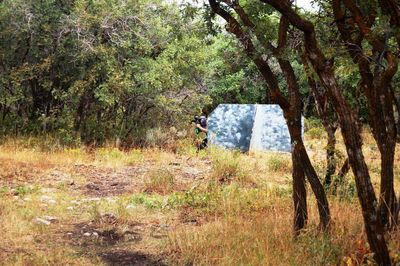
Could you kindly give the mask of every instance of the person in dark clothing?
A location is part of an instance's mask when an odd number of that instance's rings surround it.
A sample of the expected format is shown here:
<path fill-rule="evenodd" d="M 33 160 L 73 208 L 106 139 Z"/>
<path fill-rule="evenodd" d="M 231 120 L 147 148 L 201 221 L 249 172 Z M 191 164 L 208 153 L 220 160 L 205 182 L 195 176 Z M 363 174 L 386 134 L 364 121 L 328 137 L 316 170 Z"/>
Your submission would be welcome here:
<path fill-rule="evenodd" d="M 196 141 L 196 145 L 199 151 L 200 150 L 206 148 L 208 143 L 207 134 L 208 130 L 207 119 L 205 116 L 199 116 L 201 117 L 195 116 L 193 121 L 195 122 L 196 126 L 196 133 L 197 135 L 202 132 L 206 134 L 206 137 L 200 142 L 201 141 Z"/>

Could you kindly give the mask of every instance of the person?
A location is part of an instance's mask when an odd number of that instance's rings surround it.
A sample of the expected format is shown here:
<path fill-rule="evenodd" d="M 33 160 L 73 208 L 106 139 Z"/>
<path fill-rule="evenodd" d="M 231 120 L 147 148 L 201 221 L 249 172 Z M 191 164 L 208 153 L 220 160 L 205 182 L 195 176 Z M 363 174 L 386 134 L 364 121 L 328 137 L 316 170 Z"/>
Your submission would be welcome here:
<path fill-rule="evenodd" d="M 198 117 L 196 115 L 194 120 L 196 124 L 196 134 L 198 134 L 201 132 L 205 133 L 206 135 L 206 136 L 201 142 L 201 143 L 198 141 L 197 140 L 196 145 L 199 151 L 200 150 L 206 148 L 208 143 L 207 135 L 208 129 L 207 118 L 204 116 L 202 116 Z"/>

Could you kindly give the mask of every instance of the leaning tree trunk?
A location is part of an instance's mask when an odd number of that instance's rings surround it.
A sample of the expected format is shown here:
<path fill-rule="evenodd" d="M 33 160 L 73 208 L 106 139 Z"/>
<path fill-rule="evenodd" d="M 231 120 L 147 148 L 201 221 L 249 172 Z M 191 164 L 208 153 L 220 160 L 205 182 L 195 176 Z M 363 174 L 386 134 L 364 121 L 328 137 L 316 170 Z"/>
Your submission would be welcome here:
<path fill-rule="evenodd" d="M 362 151 L 362 140 L 358 128 L 357 121 L 350 107 L 343 96 L 341 89 L 338 85 L 334 74 L 332 62 L 328 61 L 320 49 L 316 38 L 314 26 L 311 22 L 300 17 L 290 6 L 287 1 L 275 0 L 260 0 L 273 7 L 289 20 L 291 24 L 303 32 L 307 56 L 326 90 L 338 116 L 349 159 L 355 178 L 358 197 L 362 208 L 363 218 L 369 244 L 374 254 L 374 258 L 379 265 L 391 265 L 388 249 L 384 237 L 384 231 L 379 216 L 377 208 L 377 201 L 368 170 Z"/>
<path fill-rule="evenodd" d="M 291 154 L 292 156 L 292 161 L 293 167 L 292 172 L 293 180 L 292 184 L 293 188 L 294 215 L 293 227 L 295 234 L 299 233 L 301 229 L 305 227 L 308 218 L 307 209 L 307 200 L 306 198 L 307 194 L 305 184 L 305 177 L 301 158 L 299 149 L 301 148 L 292 138 L 292 147 L 293 149 Z"/>
<path fill-rule="evenodd" d="M 398 68 L 398 62 L 396 56 L 386 48 L 387 46 L 388 38 L 381 36 L 373 31 L 373 27 L 376 16 L 377 7 L 375 2 L 374 11 L 366 17 L 362 12 L 357 3 L 352 0 L 333 0 L 332 5 L 333 13 L 336 20 L 336 24 L 343 42 L 346 44 L 348 53 L 352 58 L 354 63 L 358 65 L 360 76 L 360 83 L 368 102 L 369 123 L 371 127 L 373 136 L 378 146 L 381 156 L 381 181 L 379 201 L 379 215 L 385 228 L 390 228 L 394 226 L 395 222 L 392 215 L 397 208 L 397 202 L 395 199 L 393 176 L 393 167 L 395 148 L 396 129 L 393 108 L 393 103 L 394 99 L 390 90 L 390 84 Z M 363 50 L 363 39 L 372 47 L 373 56 L 377 56 L 379 67 L 373 66 Z M 400 10 L 399 6 L 393 2 L 387 0 L 380 1 L 381 11 L 388 12 L 388 7 L 386 4 L 390 2 L 393 10 Z M 350 12 L 353 20 L 345 20 L 346 12 Z M 354 49 L 354 47 L 360 47 L 360 49 Z M 386 63 L 381 61 L 385 59 Z"/>
<path fill-rule="evenodd" d="M 292 152 L 296 159 L 296 163 L 300 164 L 307 178 L 310 183 L 311 188 L 317 200 L 317 205 L 319 213 L 320 221 L 320 227 L 325 231 L 329 226 L 330 222 L 330 218 L 329 204 L 325 192 L 323 185 L 322 185 L 314 168 L 312 165 L 304 145 L 301 135 L 301 127 L 295 127 L 291 125 L 290 120 L 288 120 L 288 126 L 291 138 L 293 148 Z"/>
<path fill-rule="evenodd" d="M 318 85 L 316 81 L 313 77 L 309 66 L 306 54 L 302 51 L 300 51 L 300 56 L 305 72 L 307 76 L 307 81 L 315 100 L 316 107 L 317 113 L 321 120 L 327 134 L 327 141 L 326 152 L 327 164 L 325 178 L 325 184 L 328 188 L 331 184 L 332 180 L 332 176 L 336 170 L 336 163 L 335 154 L 336 140 L 335 133 L 337 129 L 337 119 L 335 115 L 332 111 L 328 99 L 326 91 L 322 88 L 318 88 Z"/>

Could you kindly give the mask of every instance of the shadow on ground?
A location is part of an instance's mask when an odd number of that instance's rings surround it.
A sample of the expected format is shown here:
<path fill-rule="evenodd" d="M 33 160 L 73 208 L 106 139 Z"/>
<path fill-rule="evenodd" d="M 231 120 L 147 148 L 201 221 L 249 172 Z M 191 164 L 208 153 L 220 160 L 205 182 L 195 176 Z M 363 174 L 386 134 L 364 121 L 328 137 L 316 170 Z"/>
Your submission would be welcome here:
<path fill-rule="evenodd" d="M 99 254 L 99 255 L 107 265 L 131 265 L 151 266 L 149 265 L 161 266 L 166 265 L 159 259 L 151 255 L 136 251 L 116 250 L 117 251 L 112 251 Z"/>

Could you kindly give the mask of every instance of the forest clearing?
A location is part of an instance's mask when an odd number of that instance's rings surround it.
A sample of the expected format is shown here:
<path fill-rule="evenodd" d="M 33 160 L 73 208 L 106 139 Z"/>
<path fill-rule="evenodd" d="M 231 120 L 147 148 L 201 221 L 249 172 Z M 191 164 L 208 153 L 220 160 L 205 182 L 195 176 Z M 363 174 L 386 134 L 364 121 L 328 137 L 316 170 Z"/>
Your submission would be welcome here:
<path fill-rule="evenodd" d="M 213 149 L 202 151 L 196 156 L 195 148 L 187 141 L 179 145 L 176 152 L 151 149 L 121 151 L 113 147 L 90 150 L 83 148 L 59 150 L 55 144 L 50 145 L 34 139 L 9 139 L 0 146 L 1 172 L 1 213 L 0 228 L 3 233 L 0 250 L 2 264 L 37 265 L 49 264 L 96 265 L 100 264 L 123 265 L 213 265 L 217 264 L 228 265 L 356 265 L 373 262 L 361 221 L 361 211 L 357 200 L 355 184 L 351 173 L 335 185 L 336 191 L 327 191 L 331 205 L 333 222 L 329 234 L 317 233 L 318 219 L 315 199 L 310 199 L 308 228 L 295 240 L 292 235 L 291 166 L 289 153 L 259 153 L 247 154 Z M 324 144 L 327 138 L 323 135 L 315 135 L 315 129 L 305 134 L 308 151 L 317 168 L 323 171 L 325 162 Z M 376 189 L 379 175 L 379 158 L 370 133 L 363 133 L 365 144 L 364 149 Z M 400 234 L 396 233 L 388 241 L 393 263 L 400 263 Z M 400 158 L 397 154 L 395 173 L 400 174 Z M 400 180 L 396 179 L 396 189 L 400 188 Z M 341 142 L 338 149 L 344 150 Z"/>
<path fill-rule="evenodd" d="M 376 265 L 385 266 L 400 265 L 400 2 L 395 0 L 0 0 L 0 229 L 3 235 L 0 244 L 0 265 Z"/>

